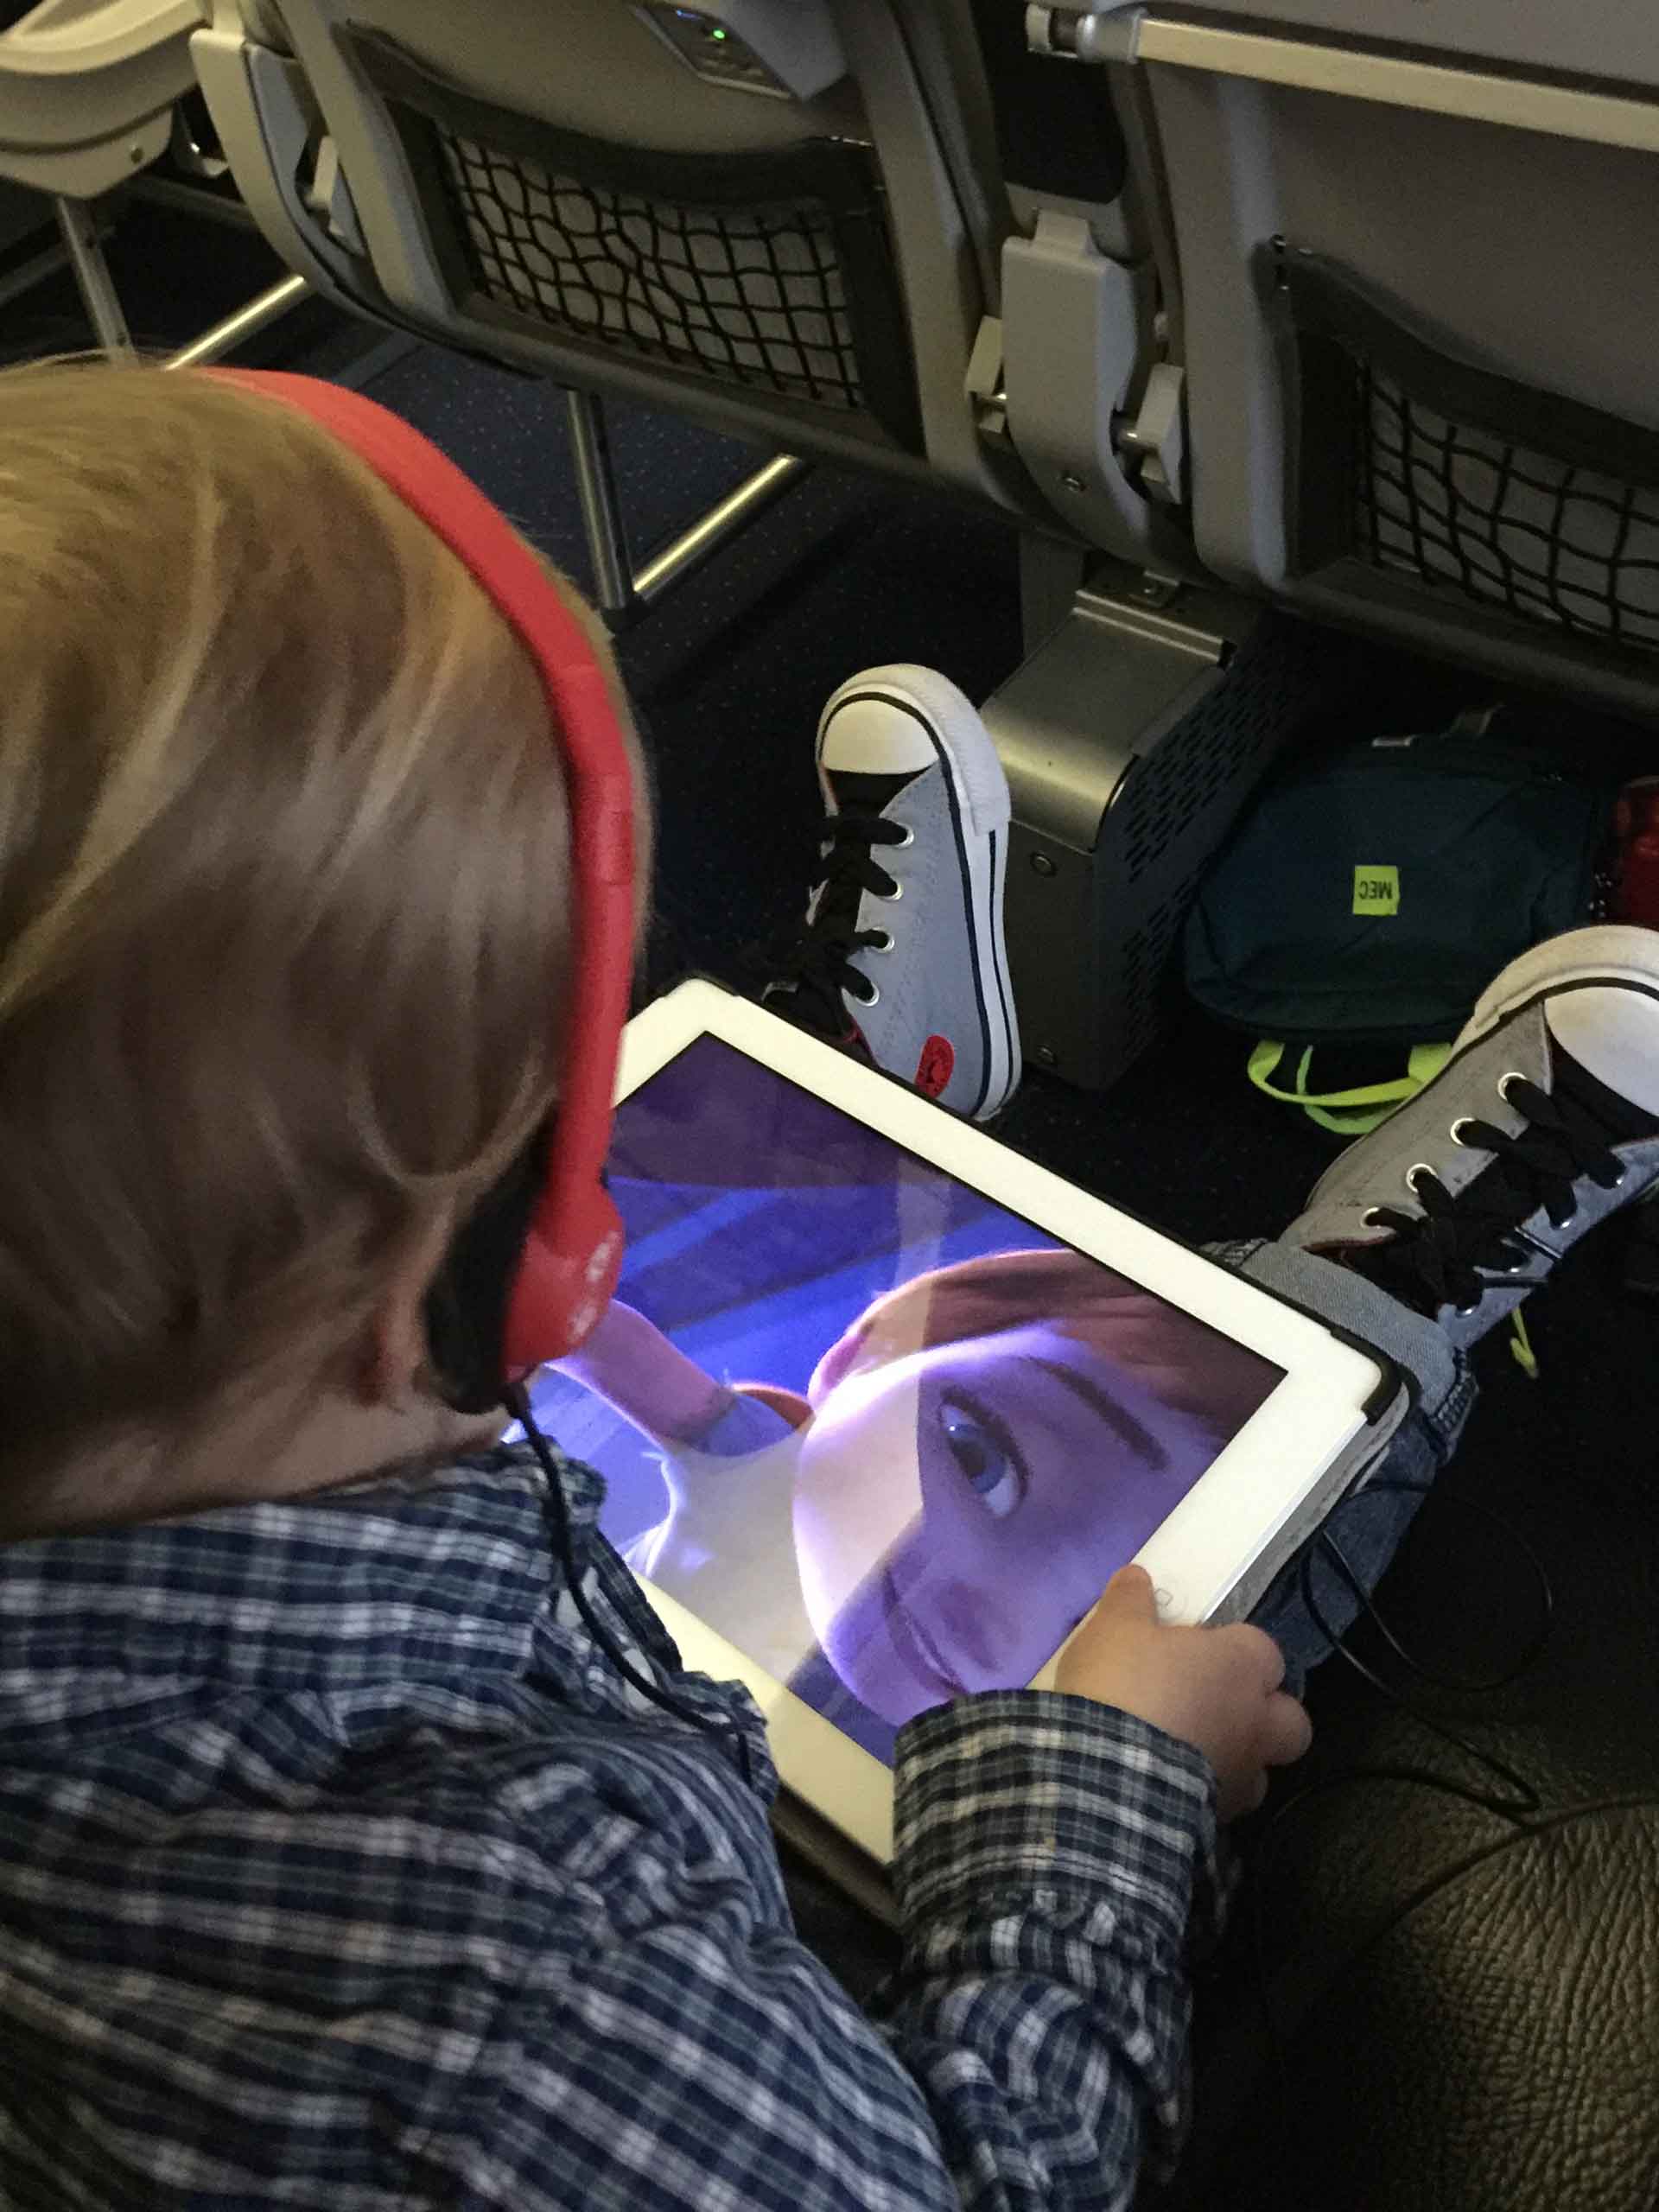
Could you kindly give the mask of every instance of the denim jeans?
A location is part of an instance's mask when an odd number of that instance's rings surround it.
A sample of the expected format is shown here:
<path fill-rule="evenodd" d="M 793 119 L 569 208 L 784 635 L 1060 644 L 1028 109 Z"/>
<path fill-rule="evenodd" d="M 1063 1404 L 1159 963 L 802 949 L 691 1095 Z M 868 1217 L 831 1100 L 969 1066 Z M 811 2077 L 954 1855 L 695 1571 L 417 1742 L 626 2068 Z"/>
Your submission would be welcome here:
<path fill-rule="evenodd" d="M 1433 1478 L 1451 1458 L 1474 1402 L 1477 1389 L 1464 1361 L 1440 1330 L 1355 1272 L 1281 1241 L 1211 1246 L 1209 1255 L 1370 1344 L 1392 1360 L 1410 1389 L 1411 1402 L 1376 1464 L 1325 1522 L 1359 1585 L 1368 1592 L 1385 1571 Z M 1345 1631 L 1360 1611 L 1360 1599 L 1344 1575 L 1316 1542 L 1305 1567 L 1299 1557 L 1281 1573 L 1250 1617 L 1278 1641 L 1287 1657 L 1287 1687 L 1299 1693 L 1307 1672 L 1333 1648 L 1313 1609 L 1336 1636 Z"/>

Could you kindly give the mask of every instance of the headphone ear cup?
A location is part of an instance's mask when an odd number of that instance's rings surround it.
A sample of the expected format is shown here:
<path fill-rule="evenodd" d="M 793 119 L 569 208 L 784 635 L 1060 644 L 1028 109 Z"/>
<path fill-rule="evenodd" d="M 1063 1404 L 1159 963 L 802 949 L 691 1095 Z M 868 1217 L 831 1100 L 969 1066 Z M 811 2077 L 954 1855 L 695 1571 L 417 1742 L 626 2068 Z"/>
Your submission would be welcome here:
<path fill-rule="evenodd" d="M 572 954 L 568 1007 L 561 1027 L 561 1132 L 550 1144 L 547 1127 L 460 1228 L 427 1300 L 428 1338 L 441 1389 L 458 1409 L 485 1411 L 501 1402 L 513 1376 L 575 1348 L 605 1309 L 620 1268 L 621 1225 L 602 1187 L 619 1041 L 626 1022 L 635 931 L 634 775 L 611 681 L 588 636 L 532 550 L 486 497 L 432 443 L 375 401 L 322 380 L 275 372 L 218 369 L 208 373 L 296 408 L 340 439 L 454 553 L 518 636 L 540 672 L 569 803 Z"/>
<path fill-rule="evenodd" d="M 589 1334 L 614 1294 L 623 1257 L 624 1231 L 615 1206 L 604 1185 L 598 1183 L 569 1198 L 562 1218 L 554 1223 L 533 1222 L 525 1239 L 507 1311 L 504 1351 L 505 1372 L 510 1377 L 575 1351 Z"/>
<path fill-rule="evenodd" d="M 425 1318 L 429 1354 L 442 1397 L 458 1410 L 474 1414 L 501 1405 L 512 1370 L 505 1357 L 508 1313 L 535 1211 L 544 1185 L 551 1135 L 550 1121 L 541 1127 L 497 1183 L 487 1191 L 458 1229 L 425 1300 Z"/>

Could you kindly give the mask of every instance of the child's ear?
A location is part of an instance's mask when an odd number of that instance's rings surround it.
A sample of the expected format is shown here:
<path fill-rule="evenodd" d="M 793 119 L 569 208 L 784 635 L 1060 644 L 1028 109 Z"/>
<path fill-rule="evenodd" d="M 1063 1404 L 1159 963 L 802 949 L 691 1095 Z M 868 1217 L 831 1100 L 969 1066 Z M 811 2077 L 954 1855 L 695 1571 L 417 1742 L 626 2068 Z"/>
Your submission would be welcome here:
<path fill-rule="evenodd" d="M 448 1214 L 410 1238 L 393 1263 L 383 1300 L 372 1318 L 356 1369 L 356 1394 L 365 1405 L 403 1408 L 430 1394 L 431 1362 L 426 1320 L 426 1296 L 448 1249 L 452 1224 Z"/>

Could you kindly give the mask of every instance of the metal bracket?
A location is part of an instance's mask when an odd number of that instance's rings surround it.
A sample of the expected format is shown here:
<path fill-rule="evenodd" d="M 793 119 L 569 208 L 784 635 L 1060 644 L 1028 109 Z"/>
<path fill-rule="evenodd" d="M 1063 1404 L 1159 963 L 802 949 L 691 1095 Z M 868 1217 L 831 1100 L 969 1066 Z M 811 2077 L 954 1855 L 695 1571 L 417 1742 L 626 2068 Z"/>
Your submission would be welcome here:
<path fill-rule="evenodd" d="M 1141 34 L 1146 10 L 1136 5 L 1096 11 L 1049 6 L 1034 0 L 1026 10 L 1027 48 L 1033 54 L 1096 65 L 1135 63 L 1139 59 Z"/>
<path fill-rule="evenodd" d="M 311 181 L 303 192 L 304 205 L 322 221 L 334 241 L 361 259 L 368 255 L 354 201 L 340 163 L 336 143 L 331 135 L 325 135 L 319 144 Z"/>
<path fill-rule="evenodd" d="M 1002 324 L 1000 318 L 986 315 L 981 321 L 964 377 L 964 393 L 972 404 L 976 425 L 981 435 L 1004 444 L 1009 442 L 1003 360 Z"/>
<path fill-rule="evenodd" d="M 1128 547 L 1147 543 L 1146 495 L 1129 483 L 1116 448 L 1116 427 L 1149 347 L 1153 307 L 1149 265 L 1128 266 L 1100 252 L 1084 219 L 1046 208 L 1039 215 L 1033 237 L 1008 238 L 1002 251 L 1003 372 L 1007 433 L 1034 480 L 1071 531 L 1095 542 Z"/>
<path fill-rule="evenodd" d="M 1166 361 L 1151 369 L 1140 409 L 1134 422 L 1122 424 L 1117 434 L 1120 448 L 1141 458 L 1138 482 L 1147 497 L 1166 505 L 1179 505 L 1185 501 L 1185 370 Z"/>
<path fill-rule="evenodd" d="M 309 276 L 317 290 L 359 313 L 374 313 L 378 300 L 360 236 L 353 248 L 331 219 L 329 179 L 319 177 L 326 135 L 308 81 L 296 60 L 259 44 L 206 30 L 193 39 L 192 54 L 213 111 L 219 101 L 234 98 L 219 125 L 221 138 L 235 145 L 238 133 L 257 132 L 261 160 L 245 160 L 245 196 L 258 223 L 290 266 Z"/>
<path fill-rule="evenodd" d="M 173 163 L 181 172 L 209 182 L 219 182 L 230 174 L 230 162 L 212 141 L 211 130 L 199 137 L 193 108 L 200 114 L 204 107 L 198 94 L 194 99 L 181 99 L 174 108 L 169 150 Z"/>

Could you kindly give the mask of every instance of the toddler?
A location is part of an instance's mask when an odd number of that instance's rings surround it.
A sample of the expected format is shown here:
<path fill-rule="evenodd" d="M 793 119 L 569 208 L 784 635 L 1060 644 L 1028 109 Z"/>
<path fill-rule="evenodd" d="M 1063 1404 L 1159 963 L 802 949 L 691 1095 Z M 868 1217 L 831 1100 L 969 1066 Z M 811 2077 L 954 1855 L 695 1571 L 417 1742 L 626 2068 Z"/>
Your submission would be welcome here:
<path fill-rule="evenodd" d="M 499 1440 L 502 1416 L 458 1412 L 432 1337 L 433 1288 L 462 1224 L 479 1222 L 557 1107 L 572 942 L 562 737 L 526 650 L 462 563 L 353 450 L 257 385 L 102 365 L 26 369 L 0 381 L 0 2194 L 14 2204 L 820 2212 L 1115 2208 L 1173 2158 L 1183 2113 L 1189 1942 L 1214 1914 L 1216 1824 L 1252 1806 L 1308 1736 L 1267 1633 L 1160 1625 L 1144 1575 L 1118 1574 L 1069 1648 L 1057 1689 L 961 1695 L 910 1720 L 898 1742 L 896 1885 L 905 1963 L 865 2015 L 796 1938 L 766 1817 L 772 1778 L 758 1713 L 735 1689 L 690 1675 L 595 1522 L 599 1485 L 576 1465 Z M 1499 982 L 1446 1076 L 1342 1162 L 1287 1240 L 1231 1257 L 1382 1345 L 1407 1375 L 1383 1466 L 1430 1475 L 1468 1408 L 1463 1348 L 1658 1166 L 1659 940 L 1628 929 L 1561 940 Z M 978 1063 L 971 990 L 1001 987 L 995 963 L 963 976 L 939 950 L 990 926 L 977 719 L 949 686 L 866 686 L 832 856 L 795 990 L 883 1058 L 884 1007 L 974 1109 L 1007 1086 Z M 626 715 L 601 635 L 592 652 Z"/>

